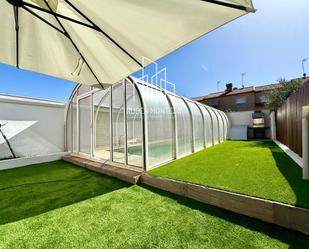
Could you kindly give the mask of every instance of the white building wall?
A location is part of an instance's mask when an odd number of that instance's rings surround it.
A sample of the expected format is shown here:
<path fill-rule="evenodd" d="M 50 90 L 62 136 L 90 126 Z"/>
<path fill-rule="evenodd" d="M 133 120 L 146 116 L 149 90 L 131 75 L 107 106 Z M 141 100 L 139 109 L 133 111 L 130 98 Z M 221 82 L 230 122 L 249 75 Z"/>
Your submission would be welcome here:
<path fill-rule="evenodd" d="M 232 127 L 233 126 L 242 125 L 246 125 L 250 127 L 254 126 L 253 125 L 252 113 L 253 115 L 254 111 L 253 111 L 244 111 L 240 112 L 233 112 L 227 113 L 227 114 L 230 119 Z M 265 115 L 265 124 L 266 126 L 270 126 L 270 111 L 268 110 L 262 110 L 262 111 Z"/>
<path fill-rule="evenodd" d="M 272 140 L 276 140 L 276 114 L 275 112 L 271 112 L 270 115 L 270 120 L 271 134 L 271 138 Z"/>
<path fill-rule="evenodd" d="M 252 115 L 254 112 L 254 110 L 250 111 L 232 112 L 226 114 L 228 115 L 231 122 L 232 127 L 231 128 L 230 135 L 230 139 L 233 140 L 247 140 L 249 136 L 249 138 L 253 137 L 253 131 L 248 132 L 247 128 L 253 126 L 253 120 Z M 271 137 L 271 124 L 270 111 L 268 110 L 261 110 L 264 114 L 265 118 L 265 127 L 266 127 L 270 128 L 266 130 L 266 137 Z"/>
<path fill-rule="evenodd" d="M 28 98 L 5 95 L 0 95 L 0 123 L 5 125 L 2 130 L 8 138 L 14 151 L 18 157 L 26 157 L 39 156 L 59 153 L 64 151 L 64 119 L 65 103 L 57 102 Z M 12 156 L 2 136 L 0 134 L 0 159 Z"/>

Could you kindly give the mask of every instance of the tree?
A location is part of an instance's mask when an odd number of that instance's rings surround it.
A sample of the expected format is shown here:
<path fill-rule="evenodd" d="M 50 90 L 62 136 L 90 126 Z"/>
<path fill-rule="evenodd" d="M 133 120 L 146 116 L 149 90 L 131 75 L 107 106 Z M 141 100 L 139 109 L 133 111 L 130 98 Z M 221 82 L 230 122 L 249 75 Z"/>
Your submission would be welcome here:
<path fill-rule="evenodd" d="M 295 80 L 287 81 L 283 78 L 278 81 L 283 85 L 279 88 L 277 88 L 268 92 L 266 95 L 267 105 L 270 110 L 275 111 L 280 107 L 281 107 L 290 95 L 299 89 L 301 85 L 301 81 L 299 80 Z"/>

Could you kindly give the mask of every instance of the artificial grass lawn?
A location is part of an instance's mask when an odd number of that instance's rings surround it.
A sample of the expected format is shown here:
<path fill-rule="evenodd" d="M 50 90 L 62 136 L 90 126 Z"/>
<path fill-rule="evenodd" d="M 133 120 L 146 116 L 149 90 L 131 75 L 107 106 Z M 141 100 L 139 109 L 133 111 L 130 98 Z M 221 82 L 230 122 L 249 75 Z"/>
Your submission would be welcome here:
<path fill-rule="evenodd" d="M 99 195 L 128 186 L 126 183 L 112 179 L 94 172 L 88 171 L 82 168 L 63 161 L 53 162 L 18 168 L 10 170 L 0 171 L 0 225 L 6 223 L 29 217 L 71 204 L 80 201 Z"/>
<path fill-rule="evenodd" d="M 207 205 L 165 192 L 139 186 L 130 186 L 117 180 L 90 172 L 83 168 L 75 167 L 68 163 L 60 161 L 57 162 L 11 170 L 1 172 L 1 185 L 0 195 L 6 197 L 6 211 L 14 222 L 0 225 L 0 248 L 128 248 L 272 248 L 305 248 L 309 243 L 309 237 L 301 234 L 284 229 Z M 46 211 L 51 208 L 52 202 L 58 203 L 59 208 L 54 207 L 52 211 Z M 2 224 L 8 220 L 1 209 Z M 30 209 L 41 210 L 41 214 L 35 215 Z M 33 185 L 35 181 L 47 181 L 51 183 L 38 183 Z M 41 198 L 46 199 L 43 203 L 37 200 Z M 17 201 L 18 196 L 25 196 Z M 25 215 L 26 209 L 31 214 Z M 10 192 L 4 187 L 10 187 Z M 48 194 L 54 197 L 49 199 Z M 101 195 L 95 196 L 100 191 Z"/>
<path fill-rule="evenodd" d="M 309 181 L 302 180 L 302 169 L 274 143 L 270 141 L 228 141 L 175 161 L 163 166 L 147 172 L 152 175 L 192 182 L 221 189 L 285 203 L 303 207 L 309 208 Z"/>

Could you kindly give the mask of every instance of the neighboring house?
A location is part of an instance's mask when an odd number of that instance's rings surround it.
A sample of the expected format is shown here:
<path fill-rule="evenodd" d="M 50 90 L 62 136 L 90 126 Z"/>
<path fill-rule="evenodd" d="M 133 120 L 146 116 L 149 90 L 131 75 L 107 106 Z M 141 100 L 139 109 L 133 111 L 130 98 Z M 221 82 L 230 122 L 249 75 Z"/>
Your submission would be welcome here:
<path fill-rule="evenodd" d="M 232 83 L 227 83 L 225 91 L 215 93 L 211 93 L 205 96 L 193 98 L 195 100 L 228 113 L 233 126 L 243 126 L 243 136 L 236 135 L 235 139 L 261 139 L 270 138 L 270 112 L 266 105 L 266 92 L 282 87 L 280 83 L 260 86 L 254 86 L 239 88 L 234 88 Z M 235 133 L 239 134 L 239 130 Z M 231 134 L 232 138 L 233 134 Z"/>
<path fill-rule="evenodd" d="M 261 86 L 255 87 L 253 86 L 241 88 L 233 88 L 233 83 L 227 83 L 225 91 L 215 93 L 211 93 L 205 96 L 193 98 L 193 100 L 198 101 L 205 104 L 221 110 L 227 112 L 238 112 L 243 111 L 262 110 L 266 108 L 265 103 L 266 105 L 266 93 L 271 90 L 281 87 L 280 83 Z"/>

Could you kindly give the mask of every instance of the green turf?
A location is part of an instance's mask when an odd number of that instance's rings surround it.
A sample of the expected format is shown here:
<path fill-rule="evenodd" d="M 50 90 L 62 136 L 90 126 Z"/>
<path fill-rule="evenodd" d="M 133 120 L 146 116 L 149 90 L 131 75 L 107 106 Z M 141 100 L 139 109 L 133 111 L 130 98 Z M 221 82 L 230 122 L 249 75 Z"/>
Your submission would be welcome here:
<path fill-rule="evenodd" d="M 13 216 L 10 220 L 15 221 L 0 225 L 0 248 L 45 248 L 129 248 L 234 248 L 305 248 L 309 243 L 309 237 L 304 235 L 261 222 L 256 220 L 168 193 L 140 186 L 130 186 L 115 179 L 96 174 L 62 161 L 40 165 L 31 166 L 1 172 L 1 186 L 0 195 L 6 198 L 5 212 L 1 210 L 2 223 L 9 222 L 6 216 Z M 17 196 L 24 196 L 19 201 Z M 34 212 L 30 209 L 41 211 Z"/>
<path fill-rule="evenodd" d="M 0 224 L 14 221 L 42 213 L 99 195 L 121 188 L 128 185 L 124 183 L 84 169 L 63 161 L 56 161 L 54 162 L 41 164 L 9 170 L 0 171 Z"/>
<path fill-rule="evenodd" d="M 200 184 L 243 194 L 309 208 L 309 181 L 302 180 L 302 169 L 274 143 L 270 141 L 228 141 L 175 161 L 163 166 L 147 172 L 152 175 L 176 179 Z"/>
<path fill-rule="evenodd" d="M 303 235 L 273 226 L 242 216 L 228 212 L 183 198 L 162 192 L 158 192 L 138 186 L 133 186 L 129 188 L 125 188 L 37 216 L 0 226 L 0 248 L 53 248 L 144 248 L 270 248 L 306 248 L 309 242 L 309 238 Z"/>

